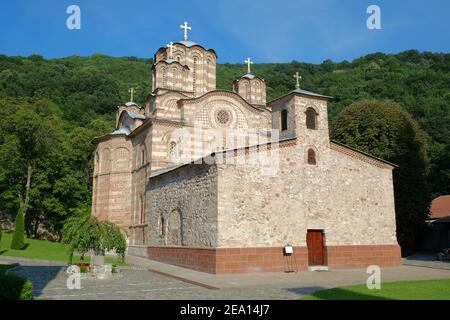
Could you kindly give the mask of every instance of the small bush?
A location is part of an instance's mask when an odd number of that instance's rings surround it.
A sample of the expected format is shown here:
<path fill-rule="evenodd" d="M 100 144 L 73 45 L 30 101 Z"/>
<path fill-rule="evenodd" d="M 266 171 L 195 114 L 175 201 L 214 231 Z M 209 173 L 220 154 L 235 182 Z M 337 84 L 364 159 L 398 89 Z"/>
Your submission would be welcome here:
<path fill-rule="evenodd" d="M 20 208 L 16 217 L 14 233 L 12 239 L 10 248 L 16 250 L 20 250 L 24 249 L 25 245 L 24 223 L 24 215 L 23 208 Z"/>
<path fill-rule="evenodd" d="M 82 258 L 91 251 L 97 255 L 105 255 L 105 252 L 110 251 L 115 251 L 115 252 L 123 263 L 125 257 L 126 243 L 125 239 L 118 226 L 108 221 L 100 221 L 96 218 L 89 215 L 73 216 L 65 222 L 62 233 L 62 243 L 69 245 L 69 263 L 72 263 L 72 259 L 75 252 L 79 253 Z"/>
<path fill-rule="evenodd" d="M 0 275 L 0 300 L 33 300 L 32 290 L 33 292 L 33 285 L 31 281 L 27 279 L 14 274 L 9 274 L 7 275 Z"/>

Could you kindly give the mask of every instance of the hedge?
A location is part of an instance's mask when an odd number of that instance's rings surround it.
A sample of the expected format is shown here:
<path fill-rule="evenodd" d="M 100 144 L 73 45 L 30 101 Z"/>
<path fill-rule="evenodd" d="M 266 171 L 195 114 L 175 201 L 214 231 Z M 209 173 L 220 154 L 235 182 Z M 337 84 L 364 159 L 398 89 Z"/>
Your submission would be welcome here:
<path fill-rule="evenodd" d="M 14 274 L 10 274 L 6 275 L 2 274 L 0 276 L 0 300 L 33 300 L 32 290 L 33 292 L 33 286 L 31 281 L 27 279 Z"/>
<path fill-rule="evenodd" d="M 20 250 L 24 249 L 25 245 L 25 241 L 24 220 L 24 212 L 23 208 L 20 208 L 16 217 L 14 233 L 12 239 L 11 243 L 10 248 L 16 250 Z"/>

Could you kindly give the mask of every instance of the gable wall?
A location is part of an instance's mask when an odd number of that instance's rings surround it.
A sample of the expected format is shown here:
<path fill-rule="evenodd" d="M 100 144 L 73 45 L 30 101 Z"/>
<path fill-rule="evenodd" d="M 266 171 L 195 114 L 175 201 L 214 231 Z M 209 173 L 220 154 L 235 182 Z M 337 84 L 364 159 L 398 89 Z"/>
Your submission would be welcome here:
<path fill-rule="evenodd" d="M 306 229 L 324 229 L 327 246 L 350 245 L 396 244 L 394 200 L 393 194 L 392 173 L 391 168 L 381 168 L 331 149 L 323 150 L 319 153 L 317 165 L 306 164 L 306 154 L 303 144 L 298 143 L 290 147 L 280 149 L 280 171 L 273 177 L 261 175 L 260 168 L 240 165 L 223 165 L 218 167 L 219 181 L 218 187 L 219 229 L 219 247 L 240 247 L 283 246 L 288 243 L 297 246 L 306 246 Z"/>

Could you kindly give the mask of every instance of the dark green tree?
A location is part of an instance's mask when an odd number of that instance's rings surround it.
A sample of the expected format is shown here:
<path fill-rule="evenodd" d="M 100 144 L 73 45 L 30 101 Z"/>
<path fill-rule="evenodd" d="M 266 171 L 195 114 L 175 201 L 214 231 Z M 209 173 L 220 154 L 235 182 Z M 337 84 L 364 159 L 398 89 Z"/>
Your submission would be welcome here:
<path fill-rule="evenodd" d="M 15 222 L 15 226 L 13 236 L 11 242 L 10 248 L 16 250 L 21 250 L 25 248 L 25 236 L 24 209 L 22 206 L 18 211 Z"/>
<path fill-rule="evenodd" d="M 428 212 L 428 208 L 431 196 L 429 184 L 427 178 L 429 166 L 427 155 L 427 145 L 425 136 L 417 124 L 407 112 L 403 111 L 399 104 L 388 101 L 365 100 L 353 103 L 340 114 L 332 126 L 332 137 L 338 141 L 373 155 L 397 164 L 399 167 L 393 170 L 397 227 L 397 239 L 402 248 L 403 254 L 407 254 L 416 248 L 423 233 Z"/>

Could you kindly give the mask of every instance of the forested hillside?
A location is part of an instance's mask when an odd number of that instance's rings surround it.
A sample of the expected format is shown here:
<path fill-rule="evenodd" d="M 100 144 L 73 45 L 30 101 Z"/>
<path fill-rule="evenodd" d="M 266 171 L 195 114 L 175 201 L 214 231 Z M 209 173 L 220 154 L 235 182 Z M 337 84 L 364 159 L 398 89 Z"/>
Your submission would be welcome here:
<path fill-rule="evenodd" d="M 112 130 L 115 108 L 119 104 L 129 100 L 128 88 L 133 87 L 137 89 L 136 102 L 142 104 L 151 89 L 151 72 L 152 60 L 132 57 L 114 58 L 99 54 L 89 57 L 71 57 L 47 60 L 38 55 L 26 57 L 9 57 L 0 55 L 0 145 L 0 212 L 14 215 L 19 205 L 14 197 L 19 193 L 26 172 L 12 166 L 11 161 L 23 161 L 20 155 L 20 144 L 14 136 L 11 124 L 23 117 L 29 102 L 41 106 L 28 111 L 36 113 L 36 121 L 51 117 L 52 130 L 57 136 L 52 141 L 54 149 L 48 150 L 35 170 L 36 177 L 32 192 L 29 219 L 47 219 L 49 214 L 54 220 L 55 230 L 59 229 L 60 223 L 71 212 L 90 206 L 89 194 L 92 146 L 88 142 L 92 137 Z M 450 193 L 450 54 L 426 53 L 409 51 L 394 55 L 376 53 L 348 62 L 325 61 L 321 64 L 308 64 L 294 61 L 286 64 L 254 64 L 253 73 L 265 79 L 267 83 L 267 96 L 269 100 L 293 90 L 295 83 L 293 75 L 297 70 L 302 76 L 301 88 L 335 97 L 330 103 L 329 112 L 331 122 L 347 106 L 357 100 L 365 99 L 392 100 L 397 102 L 417 120 L 427 136 L 431 163 L 430 179 L 434 195 Z M 232 81 L 246 73 L 246 67 L 238 64 L 218 64 L 217 69 L 217 88 L 230 90 Z M 48 105 L 51 111 L 43 112 L 42 105 Z M 23 178 L 17 178 L 18 172 L 24 172 Z"/>

